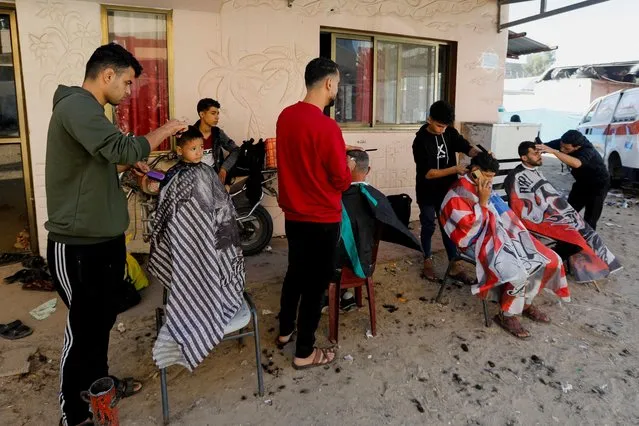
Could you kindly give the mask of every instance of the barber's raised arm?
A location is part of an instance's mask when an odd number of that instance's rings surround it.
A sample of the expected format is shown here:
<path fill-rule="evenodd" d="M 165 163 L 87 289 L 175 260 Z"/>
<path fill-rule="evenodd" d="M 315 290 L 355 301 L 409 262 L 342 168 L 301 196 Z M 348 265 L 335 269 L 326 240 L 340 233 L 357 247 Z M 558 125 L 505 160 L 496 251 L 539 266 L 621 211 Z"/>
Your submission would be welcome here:
<path fill-rule="evenodd" d="M 129 136 L 124 134 L 112 123 L 107 119 L 102 108 L 91 101 L 83 105 L 73 105 L 69 102 L 60 103 L 57 108 L 68 108 L 73 110 L 57 115 L 66 131 L 76 140 L 93 156 L 100 156 L 113 164 L 128 165 L 133 164 L 145 158 L 166 139 L 186 127 L 183 123 L 173 120 L 144 136 Z"/>
<path fill-rule="evenodd" d="M 352 175 L 346 157 L 346 146 L 340 128 L 335 122 L 331 129 L 324 132 L 324 136 L 318 148 L 318 151 L 321 157 L 322 163 L 329 177 L 329 181 L 332 187 L 338 191 L 342 192 L 349 188 L 352 181 Z"/>

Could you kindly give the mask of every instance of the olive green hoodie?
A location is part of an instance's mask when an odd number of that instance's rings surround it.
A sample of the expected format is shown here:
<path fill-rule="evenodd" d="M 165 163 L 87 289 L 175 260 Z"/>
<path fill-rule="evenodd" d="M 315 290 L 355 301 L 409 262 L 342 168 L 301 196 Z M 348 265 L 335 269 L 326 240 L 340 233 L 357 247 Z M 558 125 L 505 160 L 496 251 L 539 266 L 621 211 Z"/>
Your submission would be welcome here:
<path fill-rule="evenodd" d="M 53 111 L 48 130 L 46 160 L 46 188 L 48 219 L 45 226 L 52 241 L 67 244 L 92 244 L 104 242 L 122 235 L 130 225 L 126 197 L 119 183 L 116 166 L 133 164 L 147 157 L 150 152 L 150 145 L 146 138 L 125 135 L 107 119 L 103 107 L 90 92 L 80 87 L 70 87 L 59 85 L 53 97 Z"/>

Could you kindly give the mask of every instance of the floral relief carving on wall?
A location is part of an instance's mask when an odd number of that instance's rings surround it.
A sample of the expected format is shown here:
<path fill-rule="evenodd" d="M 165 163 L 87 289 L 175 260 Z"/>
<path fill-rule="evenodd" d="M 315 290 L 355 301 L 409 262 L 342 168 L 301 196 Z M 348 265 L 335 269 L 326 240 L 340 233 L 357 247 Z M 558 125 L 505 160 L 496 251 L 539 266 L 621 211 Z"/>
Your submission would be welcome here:
<path fill-rule="evenodd" d="M 458 14 L 467 13 L 489 4 L 490 0 L 295 0 L 290 9 L 307 16 L 312 16 L 322 13 L 348 13 L 359 16 L 395 15 L 401 17 L 410 17 L 416 20 L 421 20 L 441 14 Z M 251 7 L 267 6 L 277 10 L 283 10 L 288 8 L 288 2 L 281 0 L 225 0 L 224 4 L 236 9 Z"/>
<path fill-rule="evenodd" d="M 58 84 L 77 85 L 83 81 L 86 63 L 93 51 L 100 43 L 100 32 L 99 23 L 84 19 L 82 15 L 71 7 L 68 2 L 52 0 L 40 0 L 36 2 L 38 9 L 35 17 L 43 21 L 40 32 L 36 33 L 32 32 L 28 33 L 28 42 L 30 51 L 36 60 L 40 63 L 42 75 L 40 82 L 40 93 L 44 96 L 49 94 Z"/>
<path fill-rule="evenodd" d="M 242 127 L 247 137 L 268 137 L 268 132 L 274 130 L 269 126 L 265 125 L 263 117 L 273 118 L 273 111 L 279 111 L 284 107 L 301 99 L 305 95 L 304 70 L 311 56 L 294 45 L 290 47 L 284 46 L 271 46 L 259 52 L 244 54 L 233 48 L 230 39 L 221 52 L 209 51 L 208 56 L 213 66 L 201 77 L 198 86 L 198 91 L 201 97 L 214 97 L 229 109 L 242 108 L 231 118 L 235 120 L 243 120 Z"/>

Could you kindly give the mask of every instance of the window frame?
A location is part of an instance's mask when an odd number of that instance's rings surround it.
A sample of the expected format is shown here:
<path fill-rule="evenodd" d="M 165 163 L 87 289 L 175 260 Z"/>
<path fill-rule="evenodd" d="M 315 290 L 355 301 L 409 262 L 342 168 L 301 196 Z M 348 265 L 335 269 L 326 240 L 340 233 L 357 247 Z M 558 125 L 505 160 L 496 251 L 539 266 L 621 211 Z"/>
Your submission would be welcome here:
<path fill-rule="evenodd" d="M 321 27 L 319 33 L 328 33 L 331 37 L 331 60 L 336 61 L 336 49 L 337 39 L 359 40 L 372 42 L 373 58 L 371 122 L 367 124 L 357 123 L 338 123 L 341 128 L 345 130 L 360 131 L 365 129 L 386 131 L 391 130 L 411 130 L 420 128 L 424 123 L 409 123 L 403 124 L 399 123 L 401 116 L 400 100 L 401 86 L 398 79 L 396 90 L 396 123 L 376 123 L 377 104 L 378 42 L 387 42 L 398 43 L 401 49 L 402 44 L 420 45 L 434 47 L 435 67 L 434 89 L 437 97 L 442 88 L 438 76 L 440 65 L 440 46 L 447 46 L 451 51 L 449 62 L 454 63 L 455 50 L 452 42 L 448 42 L 435 40 L 394 35 L 390 35 L 367 32 Z M 401 50 L 398 54 L 397 73 L 398 77 L 402 74 Z M 454 82 L 447 82 L 449 89 L 454 94 Z M 330 117 L 335 119 L 335 105 L 330 110 Z M 454 72 L 449 71 L 447 77 L 454 79 Z"/>
<path fill-rule="evenodd" d="M 151 8 L 113 5 L 109 4 L 100 4 L 101 24 L 101 40 L 103 45 L 109 43 L 108 13 L 112 11 L 150 13 L 165 15 L 166 22 L 167 54 L 168 97 L 168 103 L 169 119 L 175 116 L 174 76 L 174 57 L 173 34 L 173 9 Z M 107 103 L 105 106 L 105 111 L 107 118 L 115 124 L 114 107 Z M 150 153 L 150 157 L 156 156 L 170 151 L 155 150 Z M 175 150 L 175 136 L 170 137 L 170 150 Z M 144 135 L 135 135 L 139 137 Z"/>

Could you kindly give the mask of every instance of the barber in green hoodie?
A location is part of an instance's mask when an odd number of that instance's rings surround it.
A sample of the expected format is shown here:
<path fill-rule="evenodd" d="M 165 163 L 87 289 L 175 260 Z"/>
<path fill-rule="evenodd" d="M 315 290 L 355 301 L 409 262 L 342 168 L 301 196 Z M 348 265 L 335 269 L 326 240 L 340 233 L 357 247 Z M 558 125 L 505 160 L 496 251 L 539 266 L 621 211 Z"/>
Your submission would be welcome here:
<path fill-rule="evenodd" d="M 88 404 L 80 399 L 80 392 L 88 390 L 92 382 L 109 374 L 107 357 L 110 331 L 117 317 L 117 295 L 114 290 L 115 284 L 123 279 L 126 254 L 124 234 L 129 224 L 127 201 L 118 179 L 118 173 L 137 163 L 139 168 L 149 170 L 142 161 L 167 138 L 187 128 L 187 124 L 173 119 L 145 136 L 127 136 L 105 117 L 104 108 L 106 104 L 117 105 L 131 93 L 131 86 L 143 69 L 133 55 L 120 45 L 112 43 L 98 48 L 89 59 L 82 87 L 59 86 L 54 95 L 53 111 L 48 130 L 46 161 L 46 186 L 48 217 L 45 227 L 49 231 L 47 258 L 58 293 L 69 309 L 61 361 L 61 380 L 60 401 L 62 412 L 61 425 L 92 425 Z M 140 390 L 142 384 L 132 379 L 114 379 L 120 396 L 129 396 Z"/>

